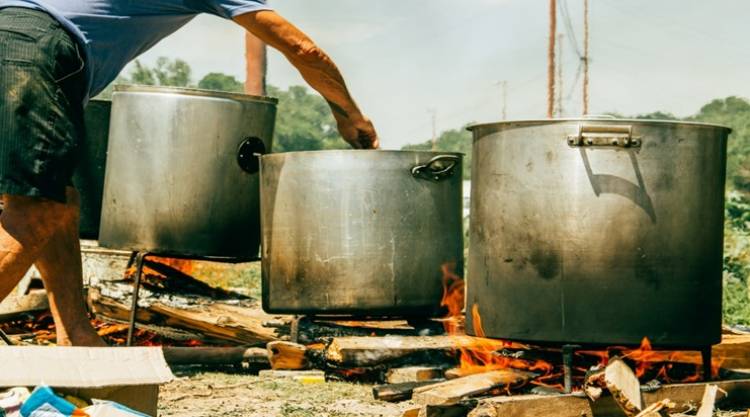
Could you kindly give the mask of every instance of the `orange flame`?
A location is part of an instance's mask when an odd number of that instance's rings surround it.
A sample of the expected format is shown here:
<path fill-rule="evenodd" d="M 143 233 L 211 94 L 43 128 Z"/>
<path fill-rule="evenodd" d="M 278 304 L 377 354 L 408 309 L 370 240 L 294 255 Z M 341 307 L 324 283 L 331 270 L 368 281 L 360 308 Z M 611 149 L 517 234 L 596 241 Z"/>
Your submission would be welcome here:
<path fill-rule="evenodd" d="M 511 342 L 486 338 L 483 328 L 478 306 L 474 304 L 471 310 L 474 328 L 475 337 L 465 335 L 463 310 L 465 303 L 465 282 L 455 271 L 456 263 L 448 263 L 441 266 L 443 277 L 443 294 L 441 305 L 449 311 L 444 319 L 444 326 L 447 333 L 456 336 L 456 343 L 460 351 L 460 364 L 458 371 L 460 376 L 510 368 L 542 372 L 547 375 L 553 371 L 553 365 L 543 361 L 531 361 L 499 355 L 495 352 L 505 348 L 526 349 L 526 346 Z"/>
<path fill-rule="evenodd" d="M 495 352 L 498 350 L 498 341 L 485 338 L 485 333 L 483 329 L 480 315 L 478 305 L 474 304 L 471 310 L 474 332 L 477 336 L 474 345 L 461 349 L 461 356 L 460 369 L 462 374 L 470 374 L 511 368 L 516 369 L 541 372 L 546 375 L 551 373 L 554 369 L 553 365 L 545 361 L 539 360 L 527 360 L 500 355 Z M 508 342 L 500 342 L 506 347 L 526 347 Z"/>
<path fill-rule="evenodd" d="M 678 351 L 654 350 L 649 339 L 644 337 L 639 347 L 635 349 L 629 349 L 621 347 L 612 347 L 605 351 L 580 351 L 578 354 L 598 357 L 601 365 L 607 365 L 611 351 L 617 351 L 622 358 L 635 364 L 635 373 L 638 378 L 642 378 L 648 374 L 659 380 L 667 382 L 693 382 L 701 380 L 702 358 L 699 352 L 691 351 Z M 675 364 L 694 365 L 696 369 L 695 373 L 680 379 L 675 379 L 669 375 L 668 371 L 672 369 Z M 713 358 L 711 365 L 712 376 L 718 376 L 723 358 Z"/>
<path fill-rule="evenodd" d="M 192 276 L 194 269 L 194 261 L 187 259 L 166 258 L 158 257 L 149 257 L 148 260 L 151 261 L 166 265 L 186 275 Z M 144 265 L 142 270 L 144 274 L 165 278 L 161 273 L 145 265 Z M 125 277 L 134 275 L 136 271 L 136 266 L 132 265 L 125 271 Z"/>
<path fill-rule="evenodd" d="M 460 334 L 464 333 L 463 312 L 465 300 L 465 287 L 464 280 L 454 272 L 456 265 L 455 263 L 448 263 L 441 266 L 443 277 L 443 296 L 441 302 L 441 306 L 446 308 L 448 311 L 443 323 L 445 329 L 448 334 Z"/>

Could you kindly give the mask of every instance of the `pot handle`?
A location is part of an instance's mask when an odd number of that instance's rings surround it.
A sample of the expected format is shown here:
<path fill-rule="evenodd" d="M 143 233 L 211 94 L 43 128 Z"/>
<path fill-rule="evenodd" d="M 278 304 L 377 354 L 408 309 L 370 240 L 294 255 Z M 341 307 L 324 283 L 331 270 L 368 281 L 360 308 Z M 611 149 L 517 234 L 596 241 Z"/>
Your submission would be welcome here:
<path fill-rule="evenodd" d="M 411 173 L 415 178 L 430 179 L 428 180 L 439 181 L 448 178 L 453 174 L 455 168 L 459 163 L 461 159 L 459 156 L 453 155 L 438 155 L 423 165 L 416 166 L 411 169 Z M 447 163 L 447 166 L 441 167 L 438 163 Z"/>
<path fill-rule="evenodd" d="M 260 162 L 258 156 L 265 154 L 266 150 L 265 143 L 260 138 L 254 137 L 248 137 L 239 145 L 237 159 L 238 164 L 242 170 L 250 174 L 254 174 L 258 172 L 260 167 Z"/>
<path fill-rule="evenodd" d="M 579 124 L 577 134 L 567 136 L 567 142 L 570 147 L 606 147 L 629 148 L 637 148 L 641 146 L 642 142 L 641 137 L 632 136 L 632 126 L 628 125 L 593 125 Z"/>

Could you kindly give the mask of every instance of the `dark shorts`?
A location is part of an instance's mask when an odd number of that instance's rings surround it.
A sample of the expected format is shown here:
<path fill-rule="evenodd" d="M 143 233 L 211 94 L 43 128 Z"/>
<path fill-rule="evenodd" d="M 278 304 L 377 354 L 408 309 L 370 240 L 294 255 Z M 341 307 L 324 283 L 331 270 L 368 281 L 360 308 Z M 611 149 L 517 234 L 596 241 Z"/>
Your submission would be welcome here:
<path fill-rule="evenodd" d="M 85 133 L 83 123 L 83 97 L 85 86 L 84 62 L 78 45 L 55 19 L 43 12 L 20 8 L 2 8 L 0 12 L 0 194 L 40 197 L 65 202 L 65 188 L 70 185 L 79 147 Z"/>

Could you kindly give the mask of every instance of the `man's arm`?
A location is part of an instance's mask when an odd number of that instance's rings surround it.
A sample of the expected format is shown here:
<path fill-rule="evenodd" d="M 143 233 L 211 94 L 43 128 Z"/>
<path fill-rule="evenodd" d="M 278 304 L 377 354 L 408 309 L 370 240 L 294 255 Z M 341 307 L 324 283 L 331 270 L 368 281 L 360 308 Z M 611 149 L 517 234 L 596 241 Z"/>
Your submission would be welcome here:
<path fill-rule="evenodd" d="M 372 123 L 362 114 L 354 100 L 349 93 L 342 75 L 331 59 L 304 33 L 274 11 L 258 11 L 237 16 L 234 20 L 263 41 L 278 50 L 298 69 L 305 80 L 326 99 L 338 124 L 338 128 L 343 138 L 355 148 L 371 149 L 379 147 L 379 141 Z"/>

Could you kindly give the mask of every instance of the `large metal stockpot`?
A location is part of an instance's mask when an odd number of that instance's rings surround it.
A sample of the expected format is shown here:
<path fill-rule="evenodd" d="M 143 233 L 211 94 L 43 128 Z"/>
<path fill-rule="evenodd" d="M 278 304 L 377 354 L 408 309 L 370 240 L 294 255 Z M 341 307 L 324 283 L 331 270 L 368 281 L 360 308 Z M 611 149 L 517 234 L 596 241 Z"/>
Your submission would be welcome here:
<path fill-rule="evenodd" d="M 486 336 L 531 341 L 603 344 L 638 344 L 644 337 L 661 346 L 701 347 L 720 342 L 721 327 L 723 211 L 728 128 L 705 124 L 641 120 L 601 119 L 574 119 L 509 122 L 474 126 L 471 219 L 467 312 L 478 312 Z M 468 313 L 467 329 L 475 330 L 472 314 Z"/>
<path fill-rule="evenodd" d="M 80 195 L 81 206 L 80 225 L 80 237 L 86 239 L 97 239 L 99 231 L 102 206 L 102 197 L 103 193 L 111 108 L 111 102 L 107 100 L 91 100 L 86 107 L 84 112 L 85 128 L 86 135 L 80 149 L 79 160 L 72 181 Z"/>
<path fill-rule="evenodd" d="M 348 150 L 286 153 L 263 156 L 261 164 L 262 264 L 263 307 L 271 313 L 431 316 L 440 309 L 443 269 L 461 271 L 463 254 L 461 154 L 404 151 Z"/>
<path fill-rule="evenodd" d="M 100 236 L 100 244 L 105 247 L 185 256 L 248 259 L 257 258 L 260 238 L 259 211 L 258 156 L 271 148 L 276 109 L 276 99 L 200 90 L 156 87 L 117 87 L 114 94 Z"/>

